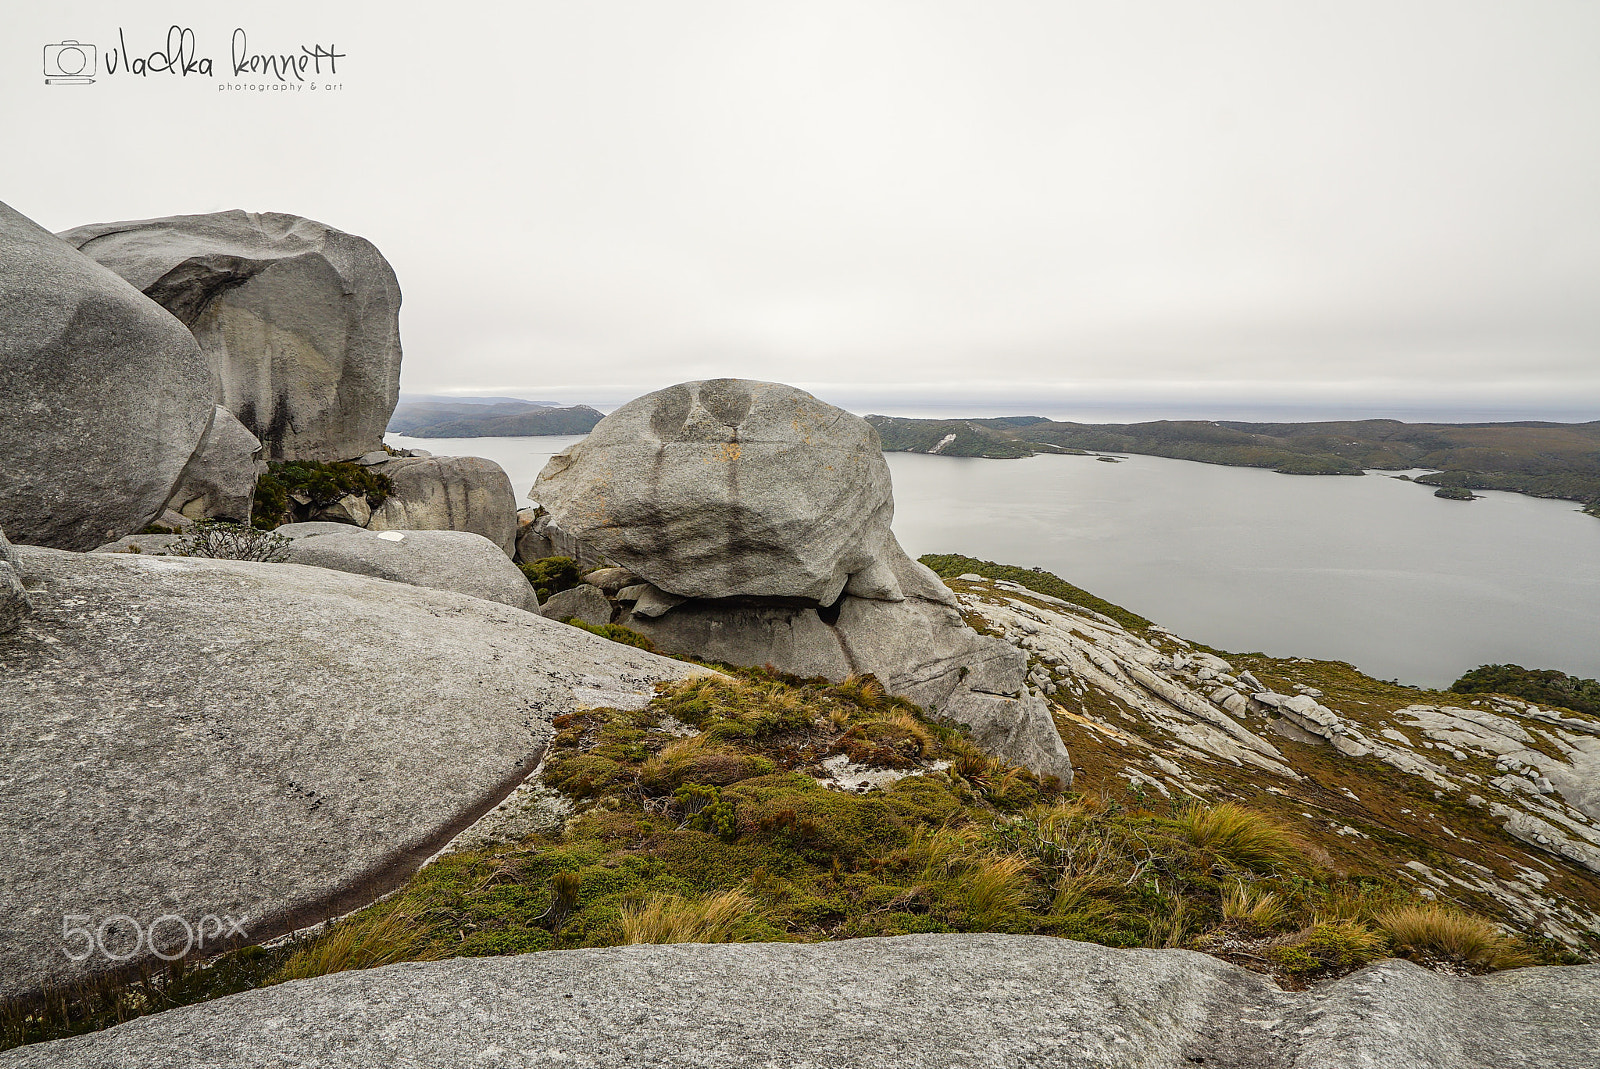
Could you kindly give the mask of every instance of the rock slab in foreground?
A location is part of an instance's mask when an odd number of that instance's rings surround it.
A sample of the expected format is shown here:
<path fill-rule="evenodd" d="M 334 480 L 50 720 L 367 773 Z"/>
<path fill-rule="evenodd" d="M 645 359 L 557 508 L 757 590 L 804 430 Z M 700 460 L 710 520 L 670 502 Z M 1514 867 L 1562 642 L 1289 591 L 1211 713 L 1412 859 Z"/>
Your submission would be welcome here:
<path fill-rule="evenodd" d="M 195 923 L 208 913 L 242 918 L 257 940 L 373 900 L 500 799 L 532 770 L 551 733 L 550 719 L 588 704 L 616 704 L 619 694 L 650 696 L 657 681 L 681 678 L 701 670 L 481 599 L 305 566 L 121 554 L 82 554 L 18 547 L 19 569 L 36 611 L 0 642 L 0 823 L 10 838 L 0 857 L 0 998 L 107 966 L 98 954 L 79 966 L 62 954 L 63 915 L 87 916 L 89 928 L 119 913 L 145 923 L 169 912 Z M 182 946 L 182 929 L 169 923 L 163 937 Z"/>
<path fill-rule="evenodd" d="M 234 211 L 86 225 L 63 233 L 62 238 L 133 285 L 186 324 L 210 361 L 218 399 L 265 445 L 267 459 L 345 460 L 378 448 L 397 399 L 401 360 L 398 320 L 401 294 L 394 272 L 377 248 L 365 239 L 293 214 Z"/>
<path fill-rule="evenodd" d="M 1308 992 L 1282 992 L 1268 978 L 1191 951 L 1121 950 L 1039 936 L 916 935 L 829 943 L 640 946 L 405 964 L 284 984 L 131 1021 L 112 1030 L 0 1054 L 0 1065 L 73 1067 L 203 1065 L 217 1069 L 414 1065 L 435 1067 L 844 1067 L 874 1069 L 1012 1066 L 1272 1069 L 1594 1069 L 1594 1027 L 1600 1016 L 1600 966 L 1545 967 L 1468 980 L 1431 973 L 1407 962 L 1387 961 Z"/>
<path fill-rule="evenodd" d="M 0 523 L 15 541 L 84 551 L 139 529 L 158 516 L 212 417 L 212 389 L 204 357 L 185 326 L 122 279 L 6 205 L 0 203 Z"/>

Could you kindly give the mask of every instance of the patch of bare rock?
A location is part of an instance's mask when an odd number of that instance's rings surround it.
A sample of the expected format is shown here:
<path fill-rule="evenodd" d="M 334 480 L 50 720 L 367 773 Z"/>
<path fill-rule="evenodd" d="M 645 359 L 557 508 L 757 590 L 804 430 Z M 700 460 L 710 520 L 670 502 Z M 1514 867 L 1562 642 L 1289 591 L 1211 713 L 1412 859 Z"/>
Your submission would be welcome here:
<path fill-rule="evenodd" d="M 477 1067 L 776 1066 L 878 1069 L 991 1066 L 1294 1069 L 1593 1069 L 1595 1021 L 1600 1020 L 1600 967 L 1529 968 L 1482 978 L 1451 978 L 1393 959 L 1305 992 L 1282 992 L 1267 978 L 1200 954 L 1177 950 L 1120 950 L 1048 937 L 991 935 L 916 935 L 829 943 L 634 946 L 403 964 L 283 984 L 139 1019 L 99 1033 L 0 1054 L 0 1065 L 67 1067 L 205 1065 L 223 1069 L 263 1069 L 287 1065 Z"/>

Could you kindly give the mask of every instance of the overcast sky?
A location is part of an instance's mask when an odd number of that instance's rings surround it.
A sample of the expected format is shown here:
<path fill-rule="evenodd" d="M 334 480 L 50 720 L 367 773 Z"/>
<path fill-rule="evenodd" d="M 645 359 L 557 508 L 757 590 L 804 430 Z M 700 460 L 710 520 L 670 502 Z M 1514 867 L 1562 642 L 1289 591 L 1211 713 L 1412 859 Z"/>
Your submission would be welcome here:
<path fill-rule="evenodd" d="M 1240 416 L 1252 410 L 1600 419 L 1600 4 L 1589 0 L 1313 2 L 726 2 L 393 3 L 5 0 L 0 13 L 0 198 L 47 227 L 234 208 L 299 213 L 372 239 L 393 263 L 403 288 L 404 388 L 613 403 L 678 380 L 725 375 L 791 381 L 860 411 L 971 410 Z M 341 89 L 254 92 L 228 62 L 235 27 L 260 54 L 333 44 Z M 194 29 L 194 54 L 215 59 L 216 76 L 104 74 L 107 50 L 158 51 L 172 22 Z M 68 38 L 98 45 L 100 76 L 94 85 L 45 85 L 42 46 Z"/>

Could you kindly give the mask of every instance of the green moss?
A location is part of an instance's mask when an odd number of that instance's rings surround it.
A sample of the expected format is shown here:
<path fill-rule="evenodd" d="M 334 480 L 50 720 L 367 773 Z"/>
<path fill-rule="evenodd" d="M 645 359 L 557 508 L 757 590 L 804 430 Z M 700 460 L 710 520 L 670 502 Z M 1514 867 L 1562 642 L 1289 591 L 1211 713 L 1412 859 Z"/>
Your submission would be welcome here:
<path fill-rule="evenodd" d="M 569 557 L 554 556 L 523 563 L 519 567 L 535 590 L 541 602 L 548 600 L 555 593 L 574 588 L 581 581 L 581 571 L 576 561 Z"/>
<path fill-rule="evenodd" d="M 565 622 L 581 629 L 616 642 L 636 647 L 653 653 L 656 648 L 654 642 L 646 636 L 623 625 L 610 623 L 596 626 L 576 618 L 570 618 Z"/>

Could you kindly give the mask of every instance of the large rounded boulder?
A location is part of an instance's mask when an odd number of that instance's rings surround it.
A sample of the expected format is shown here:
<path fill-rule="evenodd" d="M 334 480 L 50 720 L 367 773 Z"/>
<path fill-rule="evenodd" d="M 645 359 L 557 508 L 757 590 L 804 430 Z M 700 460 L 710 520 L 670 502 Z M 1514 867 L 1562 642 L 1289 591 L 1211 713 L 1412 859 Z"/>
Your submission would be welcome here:
<path fill-rule="evenodd" d="M 83 551 L 142 528 L 160 514 L 212 417 L 212 388 L 204 357 L 184 325 L 119 277 L 6 205 L 0 204 L 0 503 L 0 524 L 19 542 Z"/>
<path fill-rule="evenodd" d="M 267 460 L 345 460 L 377 449 L 397 399 L 401 359 L 398 322 L 401 294 L 393 269 L 370 241 L 295 215 L 236 211 L 87 225 L 63 233 L 64 239 L 132 284 L 187 325 L 210 361 L 218 400 L 264 443 Z"/>
<path fill-rule="evenodd" d="M 788 385 L 719 378 L 676 385 L 636 399 L 602 420 L 584 440 L 551 459 L 531 491 L 557 530 L 588 544 L 666 591 L 685 597 L 784 596 L 832 604 L 855 578 L 852 593 L 898 597 L 881 559 L 893 515 L 890 476 L 876 431 L 862 419 Z"/>

